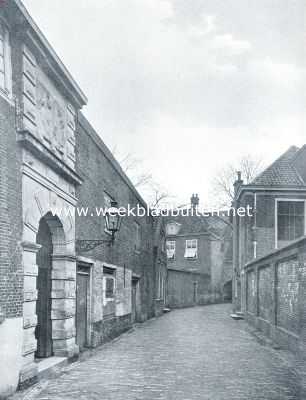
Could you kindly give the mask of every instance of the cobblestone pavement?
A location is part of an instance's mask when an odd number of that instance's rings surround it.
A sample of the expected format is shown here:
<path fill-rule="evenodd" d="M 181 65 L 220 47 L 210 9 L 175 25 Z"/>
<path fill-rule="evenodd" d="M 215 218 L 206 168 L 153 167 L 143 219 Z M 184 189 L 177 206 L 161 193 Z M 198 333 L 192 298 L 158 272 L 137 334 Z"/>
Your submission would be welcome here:
<path fill-rule="evenodd" d="M 102 347 L 91 357 L 84 361 L 75 364 L 59 378 L 50 380 L 42 391 L 33 397 L 42 400 L 156 400 L 239 400 L 278 400 L 299 399 L 297 379 L 289 364 L 274 349 L 262 345 L 247 331 L 245 322 L 232 320 L 229 316 L 230 305 L 212 305 L 174 311 L 161 317 L 137 326 L 135 330 L 123 335 L 117 340 Z"/>

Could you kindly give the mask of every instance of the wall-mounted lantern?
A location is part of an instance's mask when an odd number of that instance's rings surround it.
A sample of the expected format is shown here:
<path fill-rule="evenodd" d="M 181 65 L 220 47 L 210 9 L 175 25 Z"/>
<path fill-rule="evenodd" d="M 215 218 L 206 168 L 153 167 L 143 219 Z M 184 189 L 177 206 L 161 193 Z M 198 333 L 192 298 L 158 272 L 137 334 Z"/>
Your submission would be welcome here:
<path fill-rule="evenodd" d="M 115 240 L 115 234 L 120 230 L 121 222 L 121 218 L 118 207 L 118 203 L 114 201 L 111 202 L 111 207 L 107 209 L 104 216 L 105 220 L 105 226 L 107 231 L 111 233 L 111 239 L 80 239 L 76 240 L 76 252 L 84 252 L 89 251 L 100 245 L 105 244 L 112 246 Z"/>

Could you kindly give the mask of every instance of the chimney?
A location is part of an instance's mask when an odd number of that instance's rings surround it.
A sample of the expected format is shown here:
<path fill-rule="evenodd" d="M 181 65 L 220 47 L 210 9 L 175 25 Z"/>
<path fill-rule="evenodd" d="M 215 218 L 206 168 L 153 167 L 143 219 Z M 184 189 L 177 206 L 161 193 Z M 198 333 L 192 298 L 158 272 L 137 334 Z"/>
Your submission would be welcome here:
<path fill-rule="evenodd" d="M 199 204 L 199 199 L 198 194 L 192 194 L 191 199 L 191 208 L 194 210 L 196 210 Z"/>
<path fill-rule="evenodd" d="M 234 193 L 236 194 L 239 188 L 243 183 L 243 181 L 241 175 L 241 171 L 237 171 L 237 178 L 235 182 L 234 183 Z"/>

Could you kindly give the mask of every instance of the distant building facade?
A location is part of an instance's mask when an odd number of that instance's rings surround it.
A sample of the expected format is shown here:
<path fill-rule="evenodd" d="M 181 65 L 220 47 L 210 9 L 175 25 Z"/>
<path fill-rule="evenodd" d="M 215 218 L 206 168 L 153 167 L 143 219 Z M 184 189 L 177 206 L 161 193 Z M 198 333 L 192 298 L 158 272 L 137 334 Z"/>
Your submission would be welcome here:
<path fill-rule="evenodd" d="M 199 203 L 199 199 L 197 195 L 193 195 L 191 199 L 191 207 L 186 214 L 173 217 L 167 217 L 166 222 L 167 247 L 168 287 L 168 303 L 170 307 L 183 307 L 214 302 L 223 300 L 224 296 L 224 285 L 231 280 L 231 272 L 226 275 L 224 271 L 226 255 L 230 257 L 231 239 L 231 229 L 227 230 L 228 221 L 219 219 L 214 216 L 199 216 L 194 212 L 190 212 L 197 208 Z M 230 270 L 231 260 L 226 267 Z"/>

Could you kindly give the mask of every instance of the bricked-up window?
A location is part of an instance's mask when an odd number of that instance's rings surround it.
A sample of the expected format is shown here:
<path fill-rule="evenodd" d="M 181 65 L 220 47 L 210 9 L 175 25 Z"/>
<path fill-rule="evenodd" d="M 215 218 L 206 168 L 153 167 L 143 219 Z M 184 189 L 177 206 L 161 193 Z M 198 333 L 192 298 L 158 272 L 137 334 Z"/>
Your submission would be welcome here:
<path fill-rule="evenodd" d="M 304 235 L 305 217 L 305 205 L 304 201 L 277 201 L 277 236 L 278 240 L 284 241 L 288 241 L 296 239 Z"/>
<path fill-rule="evenodd" d="M 141 229 L 140 225 L 136 222 L 134 222 L 135 239 L 135 245 L 134 243 L 135 249 L 136 251 L 140 251 L 141 247 Z"/>
<path fill-rule="evenodd" d="M 11 96 L 12 88 L 11 63 L 11 56 L 10 45 L 9 32 L 5 27 L 0 21 L 0 91 L 7 96 Z"/>
<path fill-rule="evenodd" d="M 186 244 L 185 253 L 184 257 L 187 258 L 193 258 L 191 259 L 197 258 L 198 254 L 198 243 L 197 239 L 193 239 L 189 240 L 186 240 Z"/>
<path fill-rule="evenodd" d="M 167 258 L 170 259 L 175 259 L 176 242 L 174 241 L 167 241 L 166 245 L 167 253 Z"/>
<path fill-rule="evenodd" d="M 104 277 L 103 276 L 104 286 L 103 284 L 104 288 L 105 297 L 106 299 L 110 299 L 114 298 L 115 294 L 115 270 L 106 266 L 103 267 L 103 271 Z"/>
<path fill-rule="evenodd" d="M 112 277 L 106 277 L 106 281 L 105 296 L 106 298 L 110 298 L 114 297 L 114 278 Z"/>

